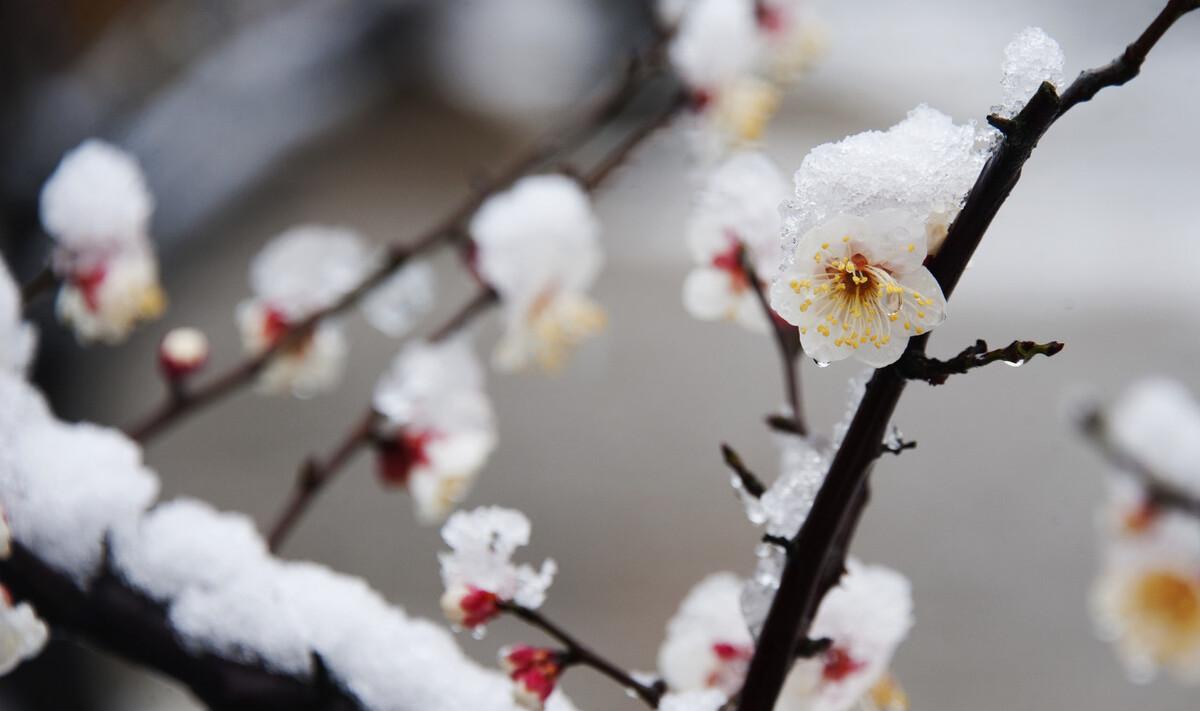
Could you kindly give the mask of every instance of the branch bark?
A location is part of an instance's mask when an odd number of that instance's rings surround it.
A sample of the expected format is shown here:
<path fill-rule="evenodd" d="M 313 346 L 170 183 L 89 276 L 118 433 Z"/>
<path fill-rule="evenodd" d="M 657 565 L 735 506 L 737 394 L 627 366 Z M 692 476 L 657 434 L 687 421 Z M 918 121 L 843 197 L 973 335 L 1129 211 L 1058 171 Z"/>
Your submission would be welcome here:
<path fill-rule="evenodd" d="M 1052 357 L 1063 350 L 1064 344 L 1055 341 L 1043 344 L 1031 341 L 1014 341 L 1004 348 L 989 350 L 986 341 L 980 339 L 951 359 L 941 360 L 914 353 L 908 358 L 899 362 L 898 366 L 904 376 L 910 379 L 923 380 L 933 385 L 944 384 L 951 374 L 964 374 L 970 370 L 1000 361 L 1019 366 L 1038 355 Z"/>
<path fill-rule="evenodd" d="M 771 711 L 780 693 L 800 640 L 805 638 L 822 597 L 843 575 L 846 551 L 867 501 L 869 476 L 880 449 L 885 430 L 908 381 L 895 364 L 875 371 L 808 517 L 793 541 L 793 552 L 787 557 L 778 590 L 765 621 L 737 706 L 738 711 Z M 1153 22 L 1119 58 L 1105 67 L 1082 73 L 1060 98 L 1050 84 L 1043 84 L 1016 118 L 1003 122 L 1003 137 L 974 185 L 940 252 L 928 266 L 948 299 L 991 222 L 1011 192 L 1040 138 L 1067 110 L 1095 96 L 1103 87 L 1120 85 L 1136 74 L 1147 54 L 1175 21 L 1198 6 L 1198 0 L 1171 0 Z M 911 339 L 904 357 L 924 357 L 928 334 Z"/>

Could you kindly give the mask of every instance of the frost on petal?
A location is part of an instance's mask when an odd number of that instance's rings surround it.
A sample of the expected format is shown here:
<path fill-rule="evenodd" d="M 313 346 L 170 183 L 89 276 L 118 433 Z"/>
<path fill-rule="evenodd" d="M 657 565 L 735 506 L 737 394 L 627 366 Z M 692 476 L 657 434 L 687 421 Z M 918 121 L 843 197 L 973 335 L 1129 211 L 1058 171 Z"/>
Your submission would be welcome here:
<path fill-rule="evenodd" d="M 494 356 L 498 366 L 512 371 L 533 361 L 549 368 L 558 367 L 567 353 L 581 340 L 599 331 L 604 325 L 603 311 L 583 294 L 593 284 L 604 260 L 598 240 L 600 227 L 587 195 L 578 183 L 562 175 L 541 175 L 524 177 L 507 190 L 490 197 L 472 218 L 469 229 L 477 249 L 477 263 L 480 274 L 500 295 L 505 313 L 506 330 Z"/>
<path fill-rule="evenodd" d="M 146 239 L 149 219 L 154 206 L 139 165 L 131 155 L 112 145 L 96 139 L 90 139 L 66 154 L 41 191 L 40 214 L 43 226 L 69 258 L 90 261 L 99 255 L 120 251 L 137 246 Z"/>
<path fill-rule="evenodd" d="M 73 271 L 66 276 L 57 298 L 56 309 L 59 320 L 72 329 L 80 343 L 102 342 L 114 345 L 124 341 L 137 323 L 157 319 L 166 308 L 166 296 L 159 283 L 158 266 L 155 256 L 148 246 L 125 249 L 86 269 Z"/>
<path fill-rule="evenodd" d="M 13 604 L 9 591 L 0 586 L 0 676 L 7 675 L 22 662 L 37 656 L 42 651 L 48 638 L 48 628 L 28 603 Z"/>
<path fill-rule="evenodd" d="M 33 357 L 37 339 L 37 333 L 33 326 L 23 321 L 20 292 L 6 265 L 0 259 L 0 370 L 20 376 L 24 375 Z"/>
<path fill-rule="evenodd" d="M 1200 496 L 1200 405 L 1184 384 L 1162 377 L 1143 380 L 1129 387 L 1121 397 L 1106 410 L 1107 431 L 1115 446 L 1148 472 L 1165 483 L 1196 496 Z"/>
<path fill-rule="evenodd" d="M 515 550 L 529 542 L 530 526 L 528 519 L 518 511 L 496 507 L 481 507 L 468 512 L 462 511 L 452 514 L 442 531 L 442 537 L 453 551 L 439 554 L 443 582 L 447 590 L 464 587 L 486 591 L 506 600 L 531 608 L 540 607 L 557 569 L 553 560 L 545 560 L 540 569 L 513 564 L 511 559 Z"/>
<path fill-rule="evenodd" d="M 870 131 L 815 148 L 804 160 L 795 176 L 795 199 L 788 203 L 784 212 L 784 235 L 785 262 L 790 260 L 801 237 L 817 226 L 839 215 L 863 216 L 889 209 L 902 209 L 916 215 L 922 223 L 948 224 L 977 178 L 989 154 L 973 124 L 956 126 L 950 117 L 926 106 L 920 106 L 910 112 L 904 120 L 887 131 Z"/>
<path fill-rule="evenodd" d="M 1059 44 L 1043 30 L 1037 27 L 1028 27 L 1018 33 L 1005 48 L 1002 66 L 1002 102 L 997 113 L 1005 117 L 1013 117 L 1021 110 L 1043 82 L 1048 82 L 1060 89 L 1065 85 L 1065 56 Z"/>
<path fill-rule="evenodd" d="M 429 312 L 433 305 L 435 282 L 433 267 L 424 262 L 417 262 L 408 265 L 397 271 L 365 297 L 362 304 L 364 316 L 371 325 L 388 336 L 398 338 L 408 333 L 422 316 Z"/>
<path fill-rule="evenodd" d="M 298 320 L 332 304 L 359 284 L 374 260 L 359 235 L 350 229 L 310 225 L 302 225 L 288 230 L 271 240 L 252 260 L 250 270 L 250 283 L 255 296 L 290 321 Z"/>
<path fill-rule="evenodd" d="M 133 524 L 158 493 L 159 483 L 155 474 L 143 465 L 140 448 L 121 433 L 87 423 L 69 424 L 52 419 L 48 413 L 38 412 L 34 420 L 16 424 L 4 432 L 4 456 L 0 461 L 0 493 L 14 538 L 48 564 L 66 574 L 80 586 L 86 586 L 102 562 L 106 537 L 112 532 Z M 26 395 L 8 389 L 0 401 L 13 394 L 22 399 Z M 4 409 L 15 403 L 3 402 Z"/>
<path fill-rule="evenodd" d="M 183 498 L 164 503 L 156 507 L 135 524 L 116 532 L 111 539 L 112 561 L 120 575 L 151 598 L 161 601 L 171 599 L 189 588 L 211 590 L 267 564 L 266 547 L 252 521 L 246 515 L 218 512 L 205 502 Z"/>

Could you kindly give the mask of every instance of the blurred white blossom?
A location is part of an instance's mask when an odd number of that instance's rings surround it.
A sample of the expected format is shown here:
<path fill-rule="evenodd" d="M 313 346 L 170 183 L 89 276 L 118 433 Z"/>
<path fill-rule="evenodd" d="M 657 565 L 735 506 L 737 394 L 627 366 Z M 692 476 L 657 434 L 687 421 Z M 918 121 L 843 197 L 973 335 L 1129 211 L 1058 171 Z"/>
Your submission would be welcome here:
<path fill-rule="evenodd" d="M 427 524 L 441 521 L 463 500 L 496 444 L 494 415 L 483 385 L 483 372 L 469 343 L 462 337 L 437 344 L 413 343 L 401 352 L 376 386 L 373 398 L 374 409 L 384 418 L 379 430 L 379 473 L 384 483 L 406 487 L 412 495 L 418 518 Z"/>
<path fill-rule="evenodd" d="M 1107 435 L 1121 452 L 1158 480 L 1192 496 L 1200 497 L 1200 405 L 1187 387 L 1176 381 L 1157 376 L 1134 383 L 1106 410 L 1105 419 Z"/>
<path fill-rule="evenodd" d="M 121 343 L 138 322 L 156 318 L 165 310 L 166 300 L 158 280 L 158 267 L 149 235 L 149 221 L 154 205 L 136 159 L 115 147 L 92 138 L 66 154 L 41 191 L 40 205 L 42 225 L 56 243 L 52 266 L 63 282 L 57 301 L 57 312 L 61 321 L 72 328 L 81 342 Z"/>
<path fill-rule="evenodd" d="M 809 230 L 797 243 L 792 264 L 771 287 L 771 304 L 779 315 L 798 328 L 804 353 L 822 363 L 853 357 L 873 367 L 882 367 L 898 360 L 910 338 L 938 326 L 945 319 L 945 299 L 938 283 L 923 263 L 927 254 L 923 217 L 901 210 L 887 210 L 861 217 L 841 214 Z"/>
<path fill-rule="evenodd" d="M 560 174 L 523 177 L 510 188 L 489 198 L 470 221 L 470 233 L 478 249 L 476 256 L 479 273 L 500 295 L 505 312 L 506 330 L 492 357 L 498 368 L 514 371 L 534 363 L 550 370 L 560 367 L 576 344 L 601 330 L 605 322 L 604 311 L 584 293 L 592 286 L 602 266 L 603 256 L 599 243 L 600 226 L 586 192 L 577 182 Z"/>
<path fill-rule="evenodd" d="M 755 290 L 742 266 L 740 253 L 744 250 L 759 279 L 769 283 L 779 269 L 781 258 L 780 241 L 781 221 L 779 207 L 789 194 L 787 181 L 766 155 L 754 152 L 737 152 L 712 172 L 699 192 L 688 226 L 688 240 L 692 255 L 698 266 L 689 274 L 683 288 L 684 305 L 692 316 L 704 320 L 731 319 L 750 329 L 765 332 L 769 325 Z"/>
<path fill-rule="evenodd" d="M 275 346 L 291 329 L 313 314 L 333 305 L 361 282 L 374 260 L 358 234 L 346 229 L 307 225 L 290 229 L 270 241 L 251 262 L 250 281 L 254 297 L 238 305 L 236 315 L 245 351 L 256 356 Z M 327 319 L 274 355 L 259 376 L 260 390 L 274 394 L 290 392 L 303 398 L 333 388 L 341 379 L 348 345 L 339 325 Z"/>
<path fill-rule="evenodd" d="M 530 524 L 523 512 L 497 507 L 482 507 L 469 511 L 460 511 L 453 514 L 442 529 L 442 537 L 452 550 L 438 554 L 445 591 L 441 601 L 443 611 L 452 622 L 471 629 L 483 624 L 499 613 L 498 602 L 511 602 L 529 608 L 537 608 L 542 604 L 557 568 L 553 560 L 545 560 L 539 570 L 525 564 L 515 565 L 511 559 L 516 549 L 527 544 L 530 536 Z"/>

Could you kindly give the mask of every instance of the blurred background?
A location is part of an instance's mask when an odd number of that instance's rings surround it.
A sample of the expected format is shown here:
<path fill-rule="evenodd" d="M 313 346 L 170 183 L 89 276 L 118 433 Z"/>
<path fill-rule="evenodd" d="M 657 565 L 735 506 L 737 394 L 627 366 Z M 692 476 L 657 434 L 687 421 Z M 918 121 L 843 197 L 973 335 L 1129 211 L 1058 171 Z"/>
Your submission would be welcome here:
<path fill-rule="evenodd" d="M 473 175 L 513 154 L 606 87 L 626 49 L 649 32 L 641 0 L 45 0 L 0 2 L 0 218 L 5 254 L 21 277 L 35 272 L 47 249 L 36 233 L 36 193 L 64 150 L 96 134 L 136 153 L 159 203 L 154 222 L 171 310 L 121 347 L 81 349 L 39 309 L 43 344 L 36 374 L 62 416 L 124 425 L 158 401 L 155 346 L 167 328 L 191 324 L 210 334 L 217 368 L 240 356 L 233 306 L 247 294 L 247 261 L 271 235 L 302 221 L 349 225 L 380 243 L 411 238 L 459 200 Z M 1200 389 L 1198 169 L 1200 18 L 1186 18 L 1155 51 L 1139 79 L 1070 114 L 1043 142 L 964 280 L 931 350 L 950 355 L 980 336 L 999 346 L 1015 338 L 1066 341 L 1063 354 L 1021 368 L 988 368 L 935 389 L 914 384 L 895 420 L 918 449 L 881 462 L 855 553 L 906 573 L 913 580 L 918 624 L 894 664 L 917 709 L 1194 709 L 1199 694 L 1164 679 L 1145 687 L 1129 684 L 1110 650 L 1091 631 L 1086 601 L 1095 566 L 1094 512 L 1102 497 L 1104 468 L 1065 424 L 1064 404 L 1083 396 L 1109 396 L 1140 373 L 1169 373 Z M 692 321 L 678 296 L 690 261 L 682 237 L 691 186 L 684 137 L 668 130 L 640 152 L 597 196 L 609 260 L 596 292 L 611 316 L 608 333 L 585 347 L 561 375 L 492 376 L 489 385 L 499 416 L 500 446 L 468 501 L 520 507 L 535 523 L 530 561 L 552 555 L 562 568 L 545 610 L 630 668 L 652 669 L 664 624 L 693 583 L 714 570 L 751 571 L 757 532 L 743 517 L 718 456 L 717 443 L 728 440 L 759 473 L 775 469 L 777 454 L 760 418 L 779 404 L 779 375 L 771 342 L 733 327 Z M 1012 0 L 1005 2 L 857 0 L 820 6 L 830 37 L 828 57 L 792 92 L 769 134 L 768 152 L 790 173 L 814 145 L 894 123 L 922 101 L 962 120 L 981 120 L 998 98 L 1003 45 L 1024 26 L 1041 25 L 1064 46 L 1070 75 L 1113 58 L 1161 6 L 1159 0 Z M 165 496 L 192 495 L 271 522 L 307 453 L 329 449 L 357 417 L 397 345 L 352 319 L 352 368 L 338 393 L 305 402 L 240 393 L 153 442 L 146 455 L 163 477 Z M 404 493 L 382 494 L 365 455 L 328 490 L 284 551 L 362 576 L 413 614 L 438 617 L 437 530 L 417 526 Z M 0 682 L 0 710 L 172 711 L 196 708 L 175 685 L 65 642 Z M 827 427 L 842 416 L 851 364 L 803 371 L 809 417 Z M 605 681 L 580 669 L 564 685 L 583 710 L 639 708 Z M 442 254 L 438 307 L 425 332 L 472 293 L 453 257 Z M 533 631 L 500 621 L 483 642 L 461 639 L 467 651 L 489 665 L 500 643 L 535 639 Z M 498 329 L 494 315 L 478 325 L 480 348 L 490 349 Z"/>

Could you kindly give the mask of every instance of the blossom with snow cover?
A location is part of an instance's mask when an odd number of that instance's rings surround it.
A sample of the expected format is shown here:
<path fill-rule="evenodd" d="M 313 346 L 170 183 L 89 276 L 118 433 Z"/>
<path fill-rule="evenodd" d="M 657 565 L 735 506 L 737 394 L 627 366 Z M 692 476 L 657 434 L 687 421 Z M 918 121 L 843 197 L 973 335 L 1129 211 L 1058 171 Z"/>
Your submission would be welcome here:
<path fill-rule="evenodd" d="M 518 511 L 496 507 L 481 507 L 470 511 L 459 511 L 452 515 L 442 529 L 442 537 L 453 551 L 439 553 L 439 559 L 445 592 L 441 599 L 442 610 L 451 622 L 466 628 L 475 628 L 484 624 L 501 612 L 501 603 L 513 603 L 533 610 L 542 604 L 557 568 L 553 560 L 544 561 L 539 571 L 526 564 L 514 565 L 511 560 L 515 550 L 529 542 L 531 526 L 525 515 Z"/>
<path fill-rule="evenodd" d="M 891 657 L 911 626 L 911 592 L 906 578 L 895 572 L 879 566 L 869 566 L 850 560 L 841 583 L 830 591 L 820 605 L 809 636 L 833 640 L 829 650 L 816 657 L 795 662 L 776 707 L 777 711 L 842 711 L 858 707 L 877 709 L 907 708 L 898 701 L 903 697 L 887 673 Z M 670 687 L 677 692 L 712 690 L 727 696 L 739 690 L 755 648 L 738 602 L 743 582 L 734 574 L 722 573 L 708 577 L 689 593 L 667 628 L 667 636 L 659 653 L 659 667 Z"/>
<path fill-rule="evenodd" d="M 522 645 L 511 645 L 501 649 L 499 653 L 500 664 L 513 681 L 513 697 L 515 702 L 523 708 L 533 711 L 542 711 L 548 699 L 556 688 L 558 679 L 564 668 L 562 653 L 551 649 Z"/>
<path fill-rule="evenodd" d="M 41 224 L 54 241 L 53 268 L 63 282 L 56 304 L 59 318 L 74 330 L 79 341 L 116 343 L 124 340 L 137 322 L 157 318 L 165 308 L 165 297 L 158 281 L 158 267 L 149 235 L 149 222 L 154 203 L 136 159 L 116 147 L 92 138 L 66 154 L 41 191 L 40 204 Z"/>
<path fill-rule="evenodd" d="M 22 321 L 22 304 L 19 290 L 6 265 L 0 259 L 0 371 L 21 375 L 25 373 L 32 359 L 36 345 L 37 335 L 32 325 Z"/>
<path fill-rule="evenodd" d="M 440 343 L 414 343 L 404 349 L 378 383 L 374 393 L 373 406 L 383 420 L 377 431 L 379 475 L 385 483 L 407 488 L 413 498 L 418 518 L 426 524 L 441 521 L 465 497 L 496 443 L 494 415 L 483 386 L 484 374 L 470 345 L 463 337 Z"/>
<path fill-rule="evenodd" d="M 267 244 L 251 262 L 250 281 L 254 297 L 239 304 L 236 313 L 244 347 L 251 354 L 260 354 L 273 347 L 295 326 L 311 315 L 332 305 L 358 285 L 373 261 L 359 235 L 346 229 L 306 225 L 287 230 Z M 348 346 L 340 326 L 325 319 L 304 335 L 273 356 L 258 378 L 260 387 L 265 392 L 275 394 L 290 392 L 303 398 L 330 389 L 340 382 Z"/>
<path fill-rule="evenodd" d="M 499 293 L 505 311 L 506 329 L 493 355 L 494 364 L 504 370 L 518 370 L 533 362 L 547 369 L 559 368 L 573 347 L 605 326 L 605 312 L 584 293 L 592 286 L 604 261 L 599 242 L 600 225 L 585 191 L 576 181 L 561 175 L 540 175 L 521 178 L 512 187 L 487 199 L 473 217 L 468 228 L 476 246 L 476 265 L 482 278 Z"/>
<path fill-rule="evenodd" d="M 1106 435 L 1120 452 L 1157 481 L 1200 499 L 1200 404 L 1184 384 L 1165 378 L 1157 377 L 1143 380 L 1132 385 L 1106 411 L 1104 419 Z"/>
<path fill-rule="evenodd" d="M 796 197 L 784 205 L 784 269 L 771 288 L 771 303 L 779 315 L 798 327 L 805 351 L 820 362 L 854 357 L 876 367 L 896 361 L 909 338 L 938 325 L 944 316 L 944 300 L 940 287 L 923 264 L 926 256 L 936 252 L 987 158 L 989 146 L 973 125 L 956 126 L 949 117 L 923 106 L 911 111 L 904 121 L 885 132 L 871 131 L 818 147 L 808 154 L 795 176 Z"/>
<path fill-rule="evenodd" d="M 779 207 L 788 195 L 788 183 L 774 164 L 764 155 L 754 152 L 739 152 L 729 158 L 709 175 L 697 198 L 688 227 L 688 241 L 697 266 L 688 276 L 683 286 L 683 301 L 689 313 L 702 320 L 731 319 L 750 329 L 765 332 L 769 324 L 755 289 L 742 265 L 742 250 L 760 279 L 769 282 L 778 270 L 781 259 L 780 241 L 781 221 Z"/>
<path fill-rule="evenodd" d="M 37 615 L 33 608 L 27 603 L 14 604 L 11 594 L 4 586 L 0 584 L 0 676 L 8 674 L 22 662 L 37 656 L 43 649 L 48 639 L 48 630 L 46 625 Z"/>
<path fill-rule="evenodd" d="M 692 0 L 686 3 L 667 0 L 659 5 L 659 15 L 678 24 L 668 50 L 671 64 L 691 92 L 692 105 L 699 120 L 697 135 L 702 152 L 721 152 L 722 146 L 758 141 L 779 104 L 781 86 L 813 62 L 823 50 L 823 34 L 800 0 L 772 0 L 758 4 L 741 0 Z"/>

